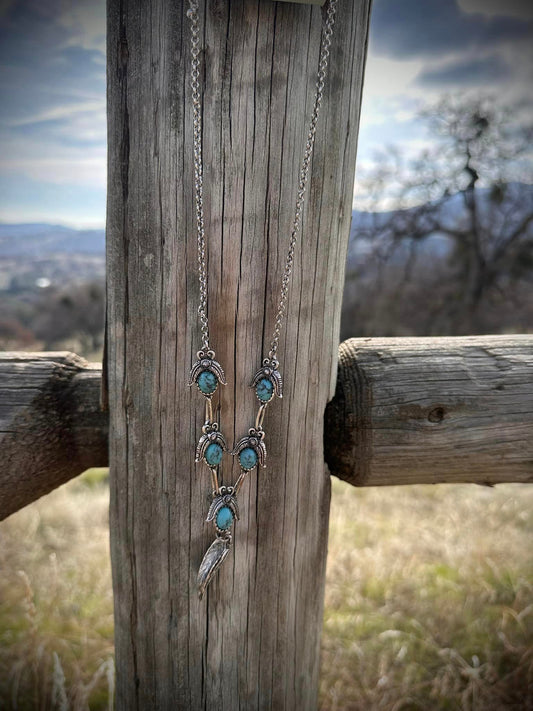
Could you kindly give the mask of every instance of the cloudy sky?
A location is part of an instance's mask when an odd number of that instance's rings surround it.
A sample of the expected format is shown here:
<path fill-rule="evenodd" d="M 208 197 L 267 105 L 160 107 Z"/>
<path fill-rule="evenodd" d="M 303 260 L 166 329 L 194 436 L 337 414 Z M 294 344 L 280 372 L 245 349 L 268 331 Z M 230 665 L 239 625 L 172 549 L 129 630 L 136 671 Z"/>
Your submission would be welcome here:
<path fill-rule="evenodd" d="M 0 0 L 0 222 L 44 221 L 79 226 L 103 226 L 105 218 L 105 9 L 103 0 Z M 359 146 L 359 164 L 368 165 L 378 149 L 393 143 L 413 152 L 430 140 L 415 115 L 422 104 L 445 94 L 488 91 L 506 107 L 521 101 L 525 121 L 533 104 L 533 3 L 529 0 L 374 0 Z"/>

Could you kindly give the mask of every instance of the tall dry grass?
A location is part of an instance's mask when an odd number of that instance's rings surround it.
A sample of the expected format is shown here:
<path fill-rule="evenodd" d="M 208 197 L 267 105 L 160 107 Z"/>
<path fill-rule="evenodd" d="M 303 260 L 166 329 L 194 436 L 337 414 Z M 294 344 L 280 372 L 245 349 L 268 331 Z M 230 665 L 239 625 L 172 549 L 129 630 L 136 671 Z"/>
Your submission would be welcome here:
<path fill-rule="evenodd" d="M 531 556 L 533 486 L 509 485 L 488 489 L 471 486 L 393 488 L 358 490 L 334 481 L 331 516 L 320 696 L 321 709 L 404 711 L 412 709 L 457 709 L 463 711 L 500 711 L 533 708 L 533 568 Z M 0 709 L 58 709 L 108 711 L 113 705 L 112 601 L 109 566 L 107 513 L 108 491 L 100 472 L 92 471 L 0 524 Z"/>
<path fill-rule="evenodd" d="M 490 489 L 473 485 L 400 487 L 357 490 L 335 481 L 333 489 L 322 658 L 321 700 L 323 709 L 403 711 L 418 709 L 477 711 L 533 709 L 533 562 L 531 551 L 533 524 L 533 486 L 505 485 Z"/>
<path fill-rule="evenodd" d="M 108 544 L 108 488 L 92 474 L 84 480 L 74 481 L 7 519 L 0 526 L 0 708 L 26 711 L 112 709 L 114 684 L 112 598 Z"/>

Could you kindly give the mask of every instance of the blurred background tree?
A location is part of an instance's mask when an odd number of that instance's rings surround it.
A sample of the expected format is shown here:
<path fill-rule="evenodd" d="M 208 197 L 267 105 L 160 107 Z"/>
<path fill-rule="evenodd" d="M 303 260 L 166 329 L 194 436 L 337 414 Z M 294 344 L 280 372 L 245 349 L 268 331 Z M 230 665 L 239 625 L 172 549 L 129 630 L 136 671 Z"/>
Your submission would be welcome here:
<path fill-rule="evenodd" d="M 43 341 L 45 349 L 49 349 L 59 342 L 74 338 L 78 340 L 80 346 L 79 350 L 84 354 L 89 354 L 100 350 L 103 345 L 105 290 L 104 284 L 97 282 L 90 282 L 71 286 L 67 288 L 47 293 L 45 298 L 40 300 L 33 322 L 33 331 L 38 339 Z"/>
<path fill-rule="evenodd" d="M 46 288 L 29 290 L 21 296 L 5 300 L 3 317 L 0 321 L 0 350 L 70 350 L 94 360 L 100 360 L 103 346 L 105 298 L 105 284 L 99 280 L 84 282 L 71 282 L 60 287 L 50 286 Z"/>
<path fill-rule="evenodd" d="M 347 267 L 345 298 L 342 323 L 342 337 L 381 335 L 462 335 L 466 334 L 527 331 L 533 314 L 533 189 L 527 177 L 527 155 L 533 130 L 514 124 L 512 113 L 497 109 L 488 97 L 477 98 L 446 98 L 420 112 L 434 139 L 432 148 L 424 149 L 416 157 L 406 158 L 400 149 L 393 147 L 379 155 L 375 164 L 360 180 L 360 190 L 366 195 L 368 211 L 354 213 Z M 384 204 L 392 208 L 384 212 Z"/>

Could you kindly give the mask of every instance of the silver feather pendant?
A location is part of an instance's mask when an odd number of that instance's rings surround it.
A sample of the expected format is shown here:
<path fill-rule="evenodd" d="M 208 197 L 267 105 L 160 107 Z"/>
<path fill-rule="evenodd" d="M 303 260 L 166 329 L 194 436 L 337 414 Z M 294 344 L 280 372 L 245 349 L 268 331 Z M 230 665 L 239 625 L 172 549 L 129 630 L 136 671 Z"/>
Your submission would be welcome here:
<path fill-rule="evenodd" d="M 223 536 L 217 536 L 206 552 L 200 566 L 197 578 L 197 582 L 200 600 L 202 598 L 209 584 L 215 573 L 227 556 L 231 546 L 231 535 L 227 534 Z"/>
<path fill-rule="evenodd" d="M 232 541 L 231 529 L 234 523 L 239 517 L 239 511 L 234 487 L 228 486 L 221 486 L 217 492 L 213 492 L 213 498 L 206 520 L 213 523 L 217 532 L 217 537 L 205 554 L 199 569 L 197 580 L 199 595 L 201 599 L 213 576 L 228 554 Z"/>

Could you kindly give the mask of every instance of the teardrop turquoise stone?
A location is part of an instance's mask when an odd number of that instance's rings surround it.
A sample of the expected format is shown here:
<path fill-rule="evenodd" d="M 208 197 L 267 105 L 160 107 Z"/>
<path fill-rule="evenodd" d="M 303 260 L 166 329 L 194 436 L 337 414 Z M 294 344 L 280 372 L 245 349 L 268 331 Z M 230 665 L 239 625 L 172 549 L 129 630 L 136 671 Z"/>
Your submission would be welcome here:
<path fill-rule="evenodd" d="M 259 399 L 263 402 L 268 402 L 272 397 L 274 389 L 273 383 L 267 378 L 263 378 L 256 384 L 256 392 Z"/>
<path fill-rule="evenodd" d="M 216 390 L 218 383 L 217 377 L 210 371 L 204 370 L 199 375 L 197 379 L 197 383 L 199 388 L 201 392 L 207 395 L 212 394 Z"/>
<path fill-rule="evenodd" d="M 219 529 L 224 530 L 230 528 L 233 522 L 233 514 L 231 510 L 228 506 L 223 506 L 218 512 L 216 516 L 216 524 Z"/>
<path fill-rule="evenodd" d="M 219 465 L 222 459 L 223 453 L 223 449 L 218 443 L 214 442 L 208 445 L 205 452 L 205 460 L 210 466 L 214 467 Z"/>
<path fill-rule="evenodd" d="M 248 470 L 253 469 L 257 464 L 258 460 L 258 456 L 255 450 L 250 447 L 246 447 L 240 452 L 239 456 L 239 460 L 241 465 L 243 469 Z"/>

